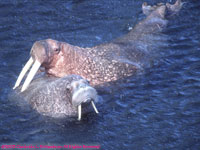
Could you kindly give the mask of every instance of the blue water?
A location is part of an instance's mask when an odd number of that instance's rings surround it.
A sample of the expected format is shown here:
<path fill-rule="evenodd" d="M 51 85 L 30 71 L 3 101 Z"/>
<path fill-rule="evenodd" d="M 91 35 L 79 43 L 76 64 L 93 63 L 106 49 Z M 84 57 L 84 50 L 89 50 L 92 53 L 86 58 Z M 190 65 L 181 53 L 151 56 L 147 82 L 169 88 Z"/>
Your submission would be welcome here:
<path fill-rule="evenodd" d="M 89 0 L 49 1 L 5 0 L 0 1 L 0 145 L 12 143 L 16 144 L 49 145 L 66 145 L 73 144 L 79 145 L 83 144 L 88 145 L 100 145 L 103 150 L 133 149 L 152 150 L 161 149 L 196 150 L 200 149 L 200 36 L 200 1 L 196 0 L 185 0 L 186 3 L 178 16 L 171 21 L 164 33 L 168 38 L 167 42 L 158 50 L 158 57 L 155 58 L 150 67 L 148 65 L 141 74 L 131 77 L 128 82 L 121 85 L 120 90 L 111 89 L 110 92 L 100 93 L 105 102 L 102 106 L 99 107 L 100 113 L 98 116 L 93 113 L 83 116 L 83 120 L 79 122 L 71 119 L 62 120 L 44 117 L 29 109 L 21 107 L 10 102 L 9 96 L 12 92 L 12 88 L 23 65 L 28 60 L 31 47 L 35 41 L 48 38 L 64 41 L 72 44 L 85 47 L 92 46 L 109 41 L 127 33 L 130 26 L 133 26 L 143 18 L 141 7 L 143 1 L 129 0 Z M 161 1 L 157 0 L 148 0 L 149 3 L 154 4 Z"/>

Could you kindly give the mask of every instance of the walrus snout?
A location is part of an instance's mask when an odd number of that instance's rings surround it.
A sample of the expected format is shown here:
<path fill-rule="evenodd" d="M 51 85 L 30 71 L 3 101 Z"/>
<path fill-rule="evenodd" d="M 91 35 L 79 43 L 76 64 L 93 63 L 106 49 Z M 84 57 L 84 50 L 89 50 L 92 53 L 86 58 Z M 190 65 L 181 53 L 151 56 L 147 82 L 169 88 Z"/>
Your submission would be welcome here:
<path fill-rule="evenodd" d="M 12 88 L 14 89 L 19 86 L 23 78 L 30 68 L 30 71 L 22 87 L 21 92 L 25 91 L 34 77 L 41 65 L 47 69 L 51 67 L 52 63 L 55 65 L 55 62 L 53 62 L 53 60 L 55 61 L 60 60 L 59 59 L 62 54 L 61 49 L 61 42 L 59 42 L 55 40 L 49 39 L 45 39 L 47 40 L 36 41 L 33 45 L 30 52 L 31 56 L 28 61 L 23 68 L 19 75 L 14 87 Z M 49 67 L 46 67 L 47 66 Z"/>
<path fill-rule="evenodd" d="M 90 101 L 96 113 L 98 113 L 98 111 L 94 103 L 98 101 L 98 96 L 97 92 L 94 88 L 90 86 L 87 80 L 83 79 L 80 80 L 76 81 L 73 81 L 70 86 L 71 91 L 72 95 L 72 100 L 71 102 L 73 106 L 78 107 L 78 120 L 82 119 L 81 118 L 81 104 L 86 103 L 90 103 Z"/>
<path fill-rule="evenodd" d="M 97 101 L 97 93 L 95 89 L 91 87 L 82 87 L 79 89 L 73 94 L 72 99 L 72 104 L 75 106 L 77 106 L 83 103 L 88 103 L 92 101 L 93 99 L 93 101 Z"/>

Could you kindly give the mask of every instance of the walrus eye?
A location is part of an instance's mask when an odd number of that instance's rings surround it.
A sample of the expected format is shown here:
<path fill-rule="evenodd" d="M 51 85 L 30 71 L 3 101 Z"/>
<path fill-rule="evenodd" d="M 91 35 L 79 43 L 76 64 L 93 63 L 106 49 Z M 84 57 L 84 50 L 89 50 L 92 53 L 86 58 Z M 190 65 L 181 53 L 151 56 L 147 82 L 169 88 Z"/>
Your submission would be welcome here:
<path fill-rule="evenodd" d="M 59 53 L 60 51 L 59 47 L 58 49 L 57 47 L 55 50 L 56 53 Z"/>

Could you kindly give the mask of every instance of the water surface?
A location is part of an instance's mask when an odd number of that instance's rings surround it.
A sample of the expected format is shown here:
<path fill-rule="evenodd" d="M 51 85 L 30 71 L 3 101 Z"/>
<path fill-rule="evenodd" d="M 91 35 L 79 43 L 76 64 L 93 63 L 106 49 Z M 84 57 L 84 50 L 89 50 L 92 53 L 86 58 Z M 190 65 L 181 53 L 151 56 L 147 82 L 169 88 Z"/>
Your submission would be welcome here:
<path fill-rule="evenodd" d="M 48 38 L 64 41 L 79 46 L 88 47 L 109 41 L 127 33 L 129 27 L 134 25 L 144 17 L 141 10 L 141 5 L 143 1 L 129 0 L 85 0 L 53 1 L 2 0 L 0 3 L 0 109 L 0 145 L 7 143 L 29 144 L 58 145 L 73 144 L 100 145 L 102 149 L 108 150 L 125 149 L 142 149 L 146 150 L 165 149 L 188 149 L 197 150 L 200 146 L 200 55 L 200 2 L 196 0 L 187 0 L 179 15 L 170 23 L 164 34 L 168 37 L 168 41 L 157 51 L 159 56 L 152 63 L 150 67 L 147 66 L 141 74 L 131 77 L 128 83 L 124 83 L 117 92 L 99 93 L 106 102 L 99 108 L 100 116 L 93 113 L 84 116 L 81 122 L 76 121 L 72 119 L 61 120 L 44 117 L 34 112 L 27 108 L 20 107 L 11 103 L 8 97 L 12 92 L 12 88 L 21 69 L 28 59 L 31 47 L 35 41 Z M 155 0 L 149 0 L 148 2 L 154 4 L 161 1 Z"/>

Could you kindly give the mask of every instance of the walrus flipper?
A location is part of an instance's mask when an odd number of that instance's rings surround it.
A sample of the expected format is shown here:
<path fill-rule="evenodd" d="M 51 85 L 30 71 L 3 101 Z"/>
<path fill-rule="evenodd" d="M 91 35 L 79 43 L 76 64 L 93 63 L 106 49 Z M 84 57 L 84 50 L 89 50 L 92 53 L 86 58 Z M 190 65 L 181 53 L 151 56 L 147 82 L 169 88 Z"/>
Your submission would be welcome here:
<path fill-rule="evenodd" d="M 181 0 L 177 0 L 174 4 L 168 4 L 170 3 L 163 4 L 165 3 L 159 3 L 155 5 L 151 5 L 153 6 L 147 4 L 147 2 L 144 2 L 142 5 L 142 10 L 145 15 L 148 16 L 159 7 L 161 6 L 165 6 L 167 9 L 167 16 L 172 16 L 178 13 L 182 7 L 183 3 L 184 4 Z"/>

